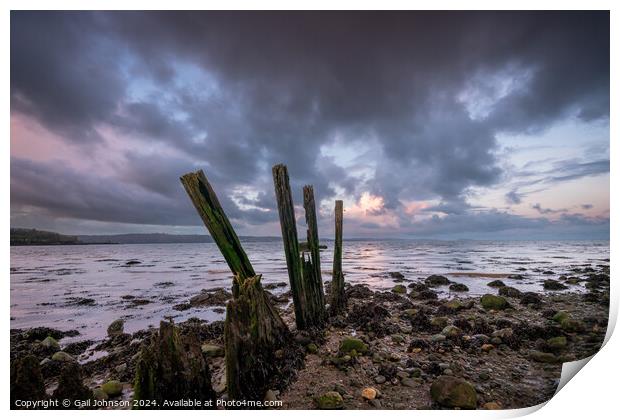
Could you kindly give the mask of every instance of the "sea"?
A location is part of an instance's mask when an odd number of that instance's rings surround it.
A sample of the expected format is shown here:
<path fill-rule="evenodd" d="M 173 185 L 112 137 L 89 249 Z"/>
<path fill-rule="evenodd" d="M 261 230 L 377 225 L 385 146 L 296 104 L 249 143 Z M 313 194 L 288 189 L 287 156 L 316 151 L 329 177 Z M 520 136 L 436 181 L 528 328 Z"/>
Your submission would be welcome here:
<path fill-rule="evenodd" d="M 107 326 L 116 319 L 124 318 L 126 333 L 158 325 L 161 319 L 171 318 L 178 322 L 194 317 L 211 321 L 224 319 L 223 307 L 200 307 L 182 311 L 172 309 L 175 305 L 186 302 L 202 290 L 223 287 L 229 289 L 232 283 L 232 274 L 214 243 L 181 243 L 177 244 L 74 245 L 60 246 L 11 246 L 10 291 L 11 328 L 25 328 L 45 326 L 63 330 L 77 329 L 81 335 L 66 340 L 102 340 L 106 335 Z M 609 241 L 479 241 L 345 240 L 343 247 L 343 268 L 346 283 L 365 284 L 375 290 L 390 290 L 398 280 L 396 271 L 405 277 L 403 284 L 420 281 L 433 274 L 438 274 L 468 286 L 470 292 L 456 293 L 443 286 L 437 289 L 441 297 L 475 296 L 498 291 L 486 285 L 497 276 L 505 283 L 522 291 L 544 292 L 542 282 L 546 279 L 556 279 L 562 275 L 573 275 L 572 268 L 609 264 Z M 271 290 L 275 295 L 288 291 L 288 278 L 282 243 L 277 241 L 243 243 L 256 272 L 262 274 L 263 284 L 287 284 Z M 331 280 L 333 242 L 326 241 L 327 249 L 320 252 L 323 281 Z M 584 291 L 583 286 L 574 284 L 565 292 Z M 133 305 L 128 297 L 143 300 L 140 305 Z M 520 274 L 523 279 L 507 279 L 509 274 Z"/>

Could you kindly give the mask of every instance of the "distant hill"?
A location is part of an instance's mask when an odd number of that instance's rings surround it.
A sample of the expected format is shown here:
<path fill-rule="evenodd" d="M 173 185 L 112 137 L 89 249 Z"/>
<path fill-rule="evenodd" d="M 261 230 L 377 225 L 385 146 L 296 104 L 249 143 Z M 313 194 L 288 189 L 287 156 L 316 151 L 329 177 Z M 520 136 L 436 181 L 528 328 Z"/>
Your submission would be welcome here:
<path fill-rule="evenodd" d="M 134 233 L 130 234 L 104 235 L 81 235 L 77 237 L 84 244 L 99 243 L 132 244 L 183 243 L 214 243 L 210 235 L 185 235 L 158 233 L 153 233 L 143 234 Z M 277 237 L 251 237 L 241 236 L 240 239 L 243 242 L 272 241 L 280 241 L 281 239 Z"/>
<path fill-rule="evenodd" d="M 29 245 L 74 245 L 80 243 L 78 237 L 74 236 L 63 235 L 58 233 L 33 229 L 15 228 L 10 228 L 10 246 Z"/>

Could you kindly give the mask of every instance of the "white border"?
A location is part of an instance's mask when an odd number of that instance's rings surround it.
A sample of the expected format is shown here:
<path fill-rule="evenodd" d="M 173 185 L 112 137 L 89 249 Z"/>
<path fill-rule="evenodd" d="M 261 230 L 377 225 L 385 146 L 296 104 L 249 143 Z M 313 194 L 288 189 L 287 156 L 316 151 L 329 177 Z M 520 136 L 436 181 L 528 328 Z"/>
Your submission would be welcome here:
<path fill-rule="evenodd" d="M 9 193 L 10 171 L 9 129 L 10 103 L 10 68 L 8 61 L 10 54 L 10 10 L 41 9 L 81 9 L 88 8 L 101 10 L 198 9 L 254 9 L 258 7 L 270 9 L 375 9 L 460 10 L 466 8 L 476 10 L 513 10 L 520 9 L 543 10 L 574 10 L 588 9 L 611 10 L 611 135 L 611 139 L 618 139 L 616 100 L 618 96 L 617 74 L 620 68 L 618 64 L 618 16 L 613 6 L 619 2 L 594 0 L 586 1 L 555 1 L 529 0 L 496 2 L 483 0 L 416 2 L 385 0 L 378 2 L 363 0 L 339 2 L 320 0 L 310 2 L 252 1 L 205 2 L 178 0 L 173 2 L 113 0 L 104 1 L 98 0 L 87 1 L 67 0 L 54 2 L 39 0 L 35 1 L 6 1 L 8 7 L 2 17 L 2 52 L 5 60 L 1 70 L 4 82 L 3 108 L 5 137 L 2 143 L 3 163 L 0 167 L 3 179 L 1 185 L 3 201 L 2 210 L 4 232 L 8 235 L 10 226 L 10 206 Z M 578 379 L 571 381 L 546 404 L 528 409 L 493 412 L 437 411 L 412 412 L 382 411 L 380 415 L 387 418 L 396 418 L 403 415 L 427 418 L 502 418 L 522 416 L 530 413 L 532 419 L 553 418 L 569 419 L 576 418 L 609 419 L 616 410 L 615 401 L 619 369 L 616 355 L 620 353 L 620 345 L 617 338 L 611 337 L 609 329 L 607 345 L 583 369 Z M 257 419 L 270 419 L 292 416 L 303 418 L 320 417 L 376 417 L 378 413 L 372 411 L 362 412 L 327 412 L 255 411 L 249 414 Z M 2 353 L 2 397 L 4 401 L 4 409 L 8 411 L 9 383 L 9 346 L 8 331 L 10 327 L 9 314 L 5 314 Z M 10 418 L 31 418 L 43 415 L 48 419 L 57 418 L 83 418 L 85 413 L 73 411 L 16 412 L 12 410 Z M 9 307 L 9 279 L 10 253 L 9 242 L 7 237 L 1 244 L 2 250 L 4 292 L 1 298 L 6 311 Z M 148 412 L 96 411 L 88 413 L 88 417 L 133 416 L 164 419 L 168 412 Z M 611 221 L 611 260 L 615 262 L 617 257 L 615 250 L 617 195 L 612 194 L 610 199 Z M 238 411 L 184 412 L 184 416 L 190 417 L 237 418 L 246 414 Z M 611 141 L 611 190 L 614 191 L 618 154 L 616 145 Z M 618 309 L 618 298 L 614 285 L 611 297 L 610 326 L 615 325 Z"/>

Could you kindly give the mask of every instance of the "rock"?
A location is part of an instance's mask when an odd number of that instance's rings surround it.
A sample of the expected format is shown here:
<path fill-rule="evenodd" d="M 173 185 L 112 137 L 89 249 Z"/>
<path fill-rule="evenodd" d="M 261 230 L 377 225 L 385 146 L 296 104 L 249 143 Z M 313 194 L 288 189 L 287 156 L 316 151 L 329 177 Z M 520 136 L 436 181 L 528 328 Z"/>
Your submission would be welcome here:
<path fill-rule="evenodd" d="M 469 289 L 466 285 L 459 283 L 454 283 L 449 286 L 449 290 L 457 292 L 465 292 L 469 291 Z"/>
<path fill-rule="evenodd" d="M 398 272 L 388 272 L 388 275 L 392 278 L 400 281 L 404 281 L 405 280 L 405 276 L 402 273 Z"/>
<path fill-rule="evenodd" d="M 446 340 L 446 336 L 441 334 L 436 334 L 430 337 L 430 341 L 434 343 L 441 342 Z"/>
<path fill-rule="evenodd" d="M 177 311 L 183 311 L 188 310 L 192 308 L 192 305 L 189 303 L 181 303 L 173 306 L 172 308 Z"/>
<path fill-rule="evenodd" d="M 374 400 L 377 396 L 377 390 L 371 387 L 366 387 L 368 388 L 364 388 L 361 393 L 362 397 L 366 400 Z"/>
<path fill-rule="evenodd" d="M 545 280 L 543 284 L 543 288 L 546 290 L 563 290 L 568 289 L 568 287 L 561 283 L 557 281 L 553 280 Z"/>
<path fill-rule="evenodd" d="M 226 305 L 227 301 L 232 298 L 232 294 L 221 287 L 217 289 L 210 290 L 204 290 L 199 294 L 190 298 L 190 304 L 195 307 L 198 306 L 222 306 Z"/>
<path fill-rule="evenodd" d="M 401 284 L 398 284 L 393 287 L 392 290 L 393 293 L 401 294 L 405 294 L 407 291 L 407 287 Z"/>
<path fill-rule="evenodd" d="M 123 385 L 119 381 L 115 380 L 112 380 L 105 383 L 101 386 L 101 389 L 111 398 L 122 395 Z"/>
<path fill-rule="evenodd" d="M 10 396 L 12 408 L 17 408 L 16 403 L 17 400 L 28 401 L 42 400 L 46 398 L 45 387 L 41 371 L 39 362 L 35 356 L 29 355 L 12 362 L 10 368 Z"/>
<path fill-rule="evenodd" d="M 56 339 L 50 336 L 47 337 L 39 343 L 43 348 L 53 350 L 60 350 L 60 346 Z"/>
<path fill-rule="evenodd" d="M 72 356 L 67 353 L 62 351 L 57 351 L 59 352 L 54 353 L 52 357 L 53 362 L 54 361 L 63 362 L 74 362 L 75 360 Z"/>
<path fill-rule="evenodd" d="M 468 309 L 472 307 L 474 302 L 470 301 L 465 304 L 459 300 L 455 299 L 453 299 L 443 304 L 440 308 L 440 310 L 444 312 L 441 313 L 454 313 L 460 311 L 458 310 Z"/>
<path fill-rule="evenodd" d="M 523 292 L 520 302 L 520 304 L 525 305 L 531 304 L 536 305 L 538 305 L 542 303 L 542 301 L 538 294 L 534 292 L 525 292 L 524 294 Z"/>
<path fill-rule="evenodd" d="M 399 344 L 404 342 L 404 338 L 402 335 L 398 334 L 392 334 L 391 337 L 392 341 L 396 344 Z"/>
<path fill-rule="evenodd" d="M 122 363 L 118 365 L 114 368 L 114 369 L 116 373 L 121 374 L 126 371 L 127 367 L 127 365 L 126 363 Z"/>
<path fill-rule="evenodd" d="M 438 275 L 431 275 L 424 280 L 425 284 L 431 287 L 436 286 L 449 285 L 450 283 L 449 279 L 444 276 Z"/>
<path fill-rule="evenodd" d="M 368 346 L 362 341 L 356 338 L 349 337 L 342 340 L 339 347 L 339 354 L 350 354 L 353 350 L 358 354 L 364 354 L 368 352 Z"/>
<path fill-rule="evenodd" d="M 110 398 L 109 397 L 100 387 L 93 389 L 93 397 L 97 400 L 107 400 Z"/>
<path fill-rule="evenodd" d="M 276 391 L 269 389 L 268 391 L 267 389 L 264 399 L 264 401 L 277 401 L 277 398 Z"/>
<path fill-rule="evenodd" d="M 462 331 L 457 327 L 453 325 L 448 325 L 442 330 L 441 334 L 445 336 L 447 338 L 455 338 L 462 334 Z"/>
<path fill-rule="evenodd" d="M 485 294 L 480 298 L 480 302 L 482 306 L 485 310 L 502 310 L 508 307 L 508 303 L 505 298 L 489 294 Z"/>
<path fill-rule="evenodd" d="M 382 384 L 386 382 L 386 379 L 383 375 L 379 375 L 374 378 L 375 383 L 380 384 Z"/>
<path fill-rule="evenodd" d="M 224 355 L 224 348 L 221 346 L 213 344 L 207 343 L 203 344 L 202 343 L 201 349 L 202 353 L 209 357 L 223 357 Z"/>
<path fill-rule="evenodd" d="M 488 352 L 494 349 L 496 347 L 492 344 L 487 344 L 489 343 L 481 345 L 481 348 L 483 351 Z"/>
<path fill-rule="evenodd" d="M 492 287 L 498 288 L 500 287 L 504 287 L 506 286 L 505 283 L 500 280 L 495 280 L 488 283 L 487 286 Z"/>
<path fill-rule="evenodd" d="M 566 337 L 562 336 L 557 336 L 559 337 L 554 337 L 547 340 L 546 343 L 549 348 L 553 350 L 559 350 L 564 349 L 567 345 L 567 341 Z"/>
<path fill-rule="evenodd" d="M 435 300 L 439 299 L 437 293 L 429 289 L 430 290 L 424 290 L 419 292 L 413 291 L 409 294 L 409 297 L 413 299 L 420 300 Z"/>
<path fill-rule="evenodd" d="M 486 410 L 497 410 L 502 409 L 501 405 L 495 402 L 488 402 L 484 404 L 482 408 Z"/>
<path fill-rule="evenodd" d="M 342 409 L 344 406 L 344 402 L 342 396 L 338 392 L 334 391 L 329 391 L 324 394 L 316 399 L 316 404 L 319 409 Z"/>
<path fill-rule="evenodd" d="M 447 317 L 433 317 L 430 321 L 430 326 L 436 331 L 440 331 L 447 326 L 448 322 L 449 321 Z"/>
<path fill-rule="evenodd" d="M 492 333 L 492 337 L 497 337 L 501 339 L 503 341 L 505 341 L 513 337 L 514 332 L 512 328 L 502 328 L 504 329 L 497 330 Z"/>
<path fill-rule="evenodd" d="M 585 325 L 581 322 L 577 320 L 575 320 L 568 318 L 570 319 L 565 319 L 561 322 L 561 326 L 562 330 L 563 330 L 570 333 L 583 332 L 585 331 Z"/>
<path fill-rule="evenodd" d="M 124 330 L 124 320 L 121 319 L 117 319 L 110 324 L 107 329 L 107 333 L 108 337 L 112 337 L 117 336 L 123 334 Z"/>
<path fill-rule="evenodd" d="M 477 393 L 474 387 L 469 383 L 461 378 L 457 378 L 452 376 L 441 375 L 432 383 L 430 391 L 431 397 L 434 402 L 442 406 L 452 408 L 475 409 L 477 405 Z"/>
<path fill-rule="evenodd" d="M 552 320 L 561 324 L 563 321 L 569 319 L 569 314 L 563 311 L 557 311 L 554 316 L 553 314 Z"/>
<path fill-rule="evenodd" d="M 401 384 L 404 386 L 405 386 L 413 388 L 419 386 L 419 382 L 415 380 L 417 379 L 411 378 L 404 378 L 401 380 Z"/>
<path fill-rule="evenodd" d="M 513 287 L 508 286 L 504 286 L 499 288 L 498 293 L 501 296 L 516 298 L 520 298 L 522 296 L 522 292 L 517 289 Z"/>
<path fill-rule="evenodd" d="M 520 274 L 511 274 L 507 276 L 508 279 L 519 280 L 524 280 L 524 276 Z"/>
<path fill-rule="evenodd" d="M 558 360 L 556 356 L 550 353 L 548 353 L 537 351 L 533 351 L 530 353 L 530 357 L 535 361 L 541 363 L 558 363 Z"/>
<path fill-rule="evenodd" d="M 318 348 L 316 344 L 312 343 L 309 343 L 306 347 L 307 352 L 312 354 L 316 354 L 318 352 Z"/>

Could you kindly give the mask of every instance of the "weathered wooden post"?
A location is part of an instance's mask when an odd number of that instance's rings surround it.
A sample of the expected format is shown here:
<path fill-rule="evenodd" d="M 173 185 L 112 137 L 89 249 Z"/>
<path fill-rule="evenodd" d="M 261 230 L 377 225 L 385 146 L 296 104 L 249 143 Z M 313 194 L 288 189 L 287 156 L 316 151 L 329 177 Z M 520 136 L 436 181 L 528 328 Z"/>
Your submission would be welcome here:
<path fill-rule="evenodd" d="M 221 251 L 234 275 L 233 284 L 233 298 L 228 302 L 224 330 L 227 390 L 230 399 L 263 400 L 266 390 L 287 379 L 282 376 L 291 373 L 290 367 L 300 362 L 299 355 L 289 330 L 268 298 L 261 285 L 260 275 L 256 275 L 253 268 L 215 194 L 203 172 L 199 171 L 181 176 L 181 181 L 213 239 Z"/>
<path fill-rule="evenodd" d="M 307 184 L 303 189 L 305 216 L 307 227 L 307 240 L 310 256 L 310 261 L 306 261 L 304 254 L 302 252 L 302 272 L 304 280 L 304 289 L 306 292 L 307 306 L 309 314 L 312 320 L 312 325 L 318 327 L 322 325 L 327 318 L 322 278 L 321 272 L 318 227 L 315 204 L 313 187 Z"/>
<path fill-rule="evenodd" d="M 296 222 L 292 197 L 287 169 L 285 165 L 279 164 L 272 168 L 274 183 L 284 247 L 285 256 L 293 300 L 297 329 L 306 329 L 303 293 L 301 261 L 299 257 L 299 245 L 296 226 Z"/>
<path fill-rule="evenodd" d="M 279 164 L 272 168 L 275 191 L 279 214 L 285 254 L 293 299 L 297 329 L 304 330 L 322 326 L 325 319 L 325 312 L 322 285 L 320 278 L 320 264 L 318 258 L 313 260 L 313 253 L 319 254 L 318 243 L 318 234 L 316 228 L 316 216 L 314 208 L 314 200 L 312 188 L 304 189 L 304 195 L 308 194 L 306 213 L 306 221 L 313 219 L 308 234 L 308 245 L 311 256 L 311 261 L 306 261 L 304 254 L 300 255 L 294 208 L 287 169 L 285 165 Z M 315 274 L 318 269 L 319 274 L 318 279 Z M 311 203 L 312 210 L 308 212 Z"/>
<path fill-rule="evenodd" d="M 332 278 L 330 298 L 330 312 L 333 316 L 346 307 L 346 298 L 344 290 L 344 276 L 342 270 L 342 243 L 343 221 L 343 200 L 336 200 L 335 205 L 335 236 L 333 258 L 333 263 Z"/>

